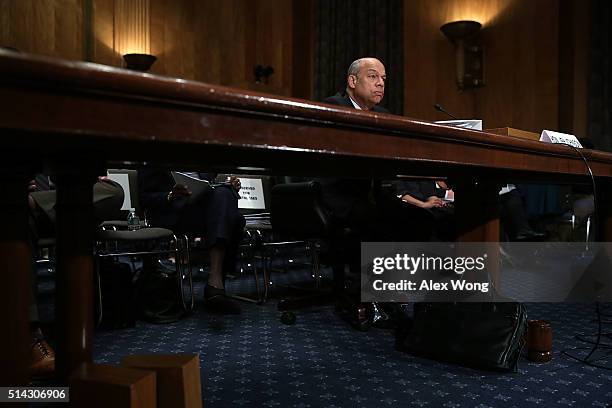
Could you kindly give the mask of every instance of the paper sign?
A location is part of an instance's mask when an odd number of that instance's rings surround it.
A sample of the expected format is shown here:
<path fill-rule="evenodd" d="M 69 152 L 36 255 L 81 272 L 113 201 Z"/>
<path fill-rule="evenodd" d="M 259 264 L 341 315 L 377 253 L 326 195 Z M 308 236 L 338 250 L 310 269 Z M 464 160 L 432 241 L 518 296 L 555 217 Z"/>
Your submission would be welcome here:
<path fill-rule="evenodd" d="M 539 140 L 543 142 L 557 144 L 564 144 L 572 146 L 578 148 L 583 148 L 579 141 L 574 135 L 568 134 L 547 130 L 543 130 Z"/>
<path fill-rule="evenodd" d="M 451 189 L 449 189 L 445 191 L 445 195 L 444 199 L 445 201 L 454 202 L 454 191 Z"/>
<path fill-rule="evenodd" d="M 508 193 L 517 188 L 516 187 L 514 184 L 508 184 L 504 186 L 503 186 L 499 192 L 498 194 L 501 195 L 507 194 Z"/>
<path fill-rule="evenodd" d="M 129 211 L 132 207 L 131 202 L 129 182 L 128 174 L 124 173 L 107 173 L 108 178 L 117 183 L 120 184 L 123 189 L 124 193 L 124 200 L 122 205 L 121 210 L 127 210 Z"/>
<path fill-rule="evenodd" d="M 239 192 L 240 198 L 238 202 L 238 207 L 241 209 L 253 209 L 262 210 L 266 208 L 264 195 L 264 191 L 261 179 L 251 178 L 240 178 L 241 184 L 241 188 Z"/>

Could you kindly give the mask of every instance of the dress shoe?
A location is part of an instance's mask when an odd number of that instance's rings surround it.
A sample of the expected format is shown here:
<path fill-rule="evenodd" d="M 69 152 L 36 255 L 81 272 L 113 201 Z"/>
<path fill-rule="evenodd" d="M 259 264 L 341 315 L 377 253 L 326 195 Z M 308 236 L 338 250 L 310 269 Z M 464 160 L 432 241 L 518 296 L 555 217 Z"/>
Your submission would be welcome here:
<path fill-rule="evenodd" d="M 54 351 L 48 343 L 43 338 L 36 338 L 31 349 L 31 358 L 29 370 L 31 377 L 38 379 L 53 377 L 55 369 L 55 355 Z"/>
<path fill-rule="evenodd" d="M 226 293 L 224 289 L 219 289 L 207 284 L 204 290 L 204 299 L 206 308 L 211 311 L 222 314 L 241 314 L 241 308 L 237 302 L 227 297 Z"/>
<path fill-rule="evenodd" d="M 355 329 L 361 331 L 368 331 L 372 325 L 373 318 L 373 309 L 371 303 L 363 303 L 345 294 L 341 294 L 336 304 L 336 311 L 340 317 L 351 325 Z"/>

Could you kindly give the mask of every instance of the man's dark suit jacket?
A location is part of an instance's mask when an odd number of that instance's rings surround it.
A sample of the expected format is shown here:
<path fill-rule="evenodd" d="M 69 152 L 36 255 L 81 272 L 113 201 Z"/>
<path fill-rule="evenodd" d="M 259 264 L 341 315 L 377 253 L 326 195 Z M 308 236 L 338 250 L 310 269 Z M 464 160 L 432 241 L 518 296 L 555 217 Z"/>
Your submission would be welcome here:
<path fill-rule="evenodd" d="M 326 103 L 354 108 L 354 106 L 349 98 L 348 94 L 343 94 L 339 93 L 335 95 L 327 98 L 323 101 Z M 370 110 L 374 112 L 385 113 L 391 113 L 386 109 L 379 106 L 375 106 Z"/>
<path fill-rule="evenodd" d="M 367 202 L 373 185 L 372 180 L 368 179 L 327 178 L 326 178 L 316 179 L 322 185 L 322 199 L 324 204 L 338 220 L 347 221 L 351 215 L 355 206 L 360 203 Z M 354 108 L 354 107 L 348 95 L 339 93 L 324 100 L 325 103 Z M 370 111 L 382 113 L 390 113 L 386 109 L 375 105 Z"/>
<path fill-rule="evenodd" d="M 140 168 L 138 171 L 138 185 L 140 206 L 147 210 L 147 217 L 153 226 L 162 227 L 173 229 L 178 225 L 181 211 L 188 201 L 185 199 L 180 199 L 168 201 L 167 197 L 168 193 L 172 190 L 175 183 L 170 171 L 154 168 Z"/>

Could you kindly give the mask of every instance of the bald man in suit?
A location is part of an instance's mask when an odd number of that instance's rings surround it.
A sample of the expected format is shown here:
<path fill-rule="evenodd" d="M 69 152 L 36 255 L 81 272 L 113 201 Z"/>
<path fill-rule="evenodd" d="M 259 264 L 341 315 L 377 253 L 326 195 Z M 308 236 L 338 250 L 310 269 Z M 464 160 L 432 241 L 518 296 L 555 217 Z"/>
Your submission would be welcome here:
<path fill-rule="evenodd" d="M 366 178 L 324 178 L 316 180 L 322 185 L 322 202 L 331 214 L 337 225 L 351 230 L 354 234 L 349 243 L 342 242 L 338 253 L 344 253 L 353 274 L 358 273 L 360 268 L 359 264 L 360 242 L 369 241 L 393 242 L 410 241 L 428 241 L 431 237 L 433 221 L 430 213 L 401 201 L 398 197 L 381 189 L 379 181 Z M 326 103 L 362 110 L 384 113 L 390 112 L 378 105 L 384 97 L 386 77 L 385 67 L 381 61 L 375 58 L 360 58 L 352 63 L 348 69 L 345 91 L 324 99 Z M 359 285 L 354 285 L 347 292 L 352 304 L 353 311 L 349 311 L 350 315 L 364 315 L 359 309 Z M 367 323 L 361 318 L 348 320 L 357 328 L 367 327 Z M 334 274 L 343 274 L 343 266 L 335 265 Z M 371 309 L 367 314 L 372 319 Z"/>

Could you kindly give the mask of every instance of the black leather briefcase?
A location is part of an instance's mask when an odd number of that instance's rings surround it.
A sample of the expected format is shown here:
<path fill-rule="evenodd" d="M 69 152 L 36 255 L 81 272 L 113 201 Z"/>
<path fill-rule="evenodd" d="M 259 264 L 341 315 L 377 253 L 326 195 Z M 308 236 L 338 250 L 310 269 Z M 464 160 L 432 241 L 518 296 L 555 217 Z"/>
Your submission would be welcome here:
<path fill-rule="evenodd" d="M 526 328 L 527 318 L 524 306 L 519 303 L 415 303 L 414 319 L 411 329 L 405 332 L 398 331 L 398 348 L 411 353 L 441 361 L 479 368 L 504 371 L 517 371 L 517 365 L 524 342 L 523 335 Z"/>

